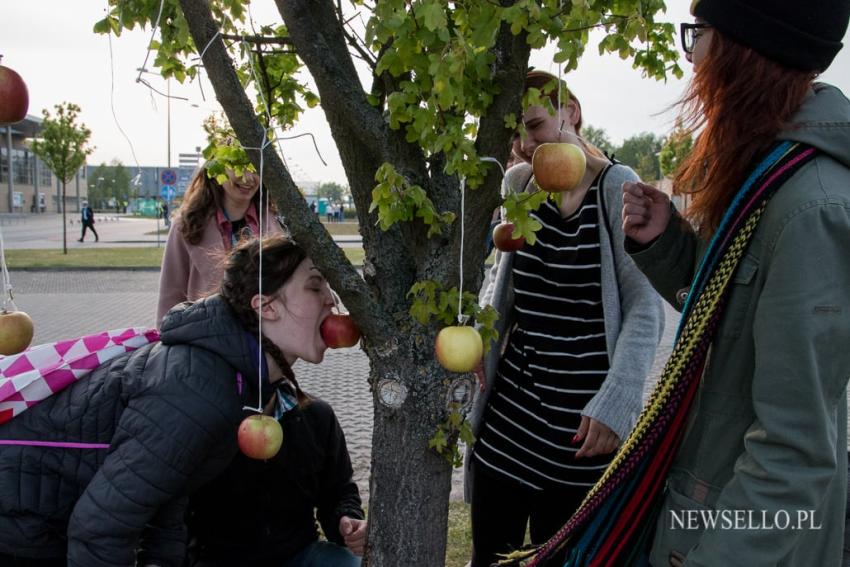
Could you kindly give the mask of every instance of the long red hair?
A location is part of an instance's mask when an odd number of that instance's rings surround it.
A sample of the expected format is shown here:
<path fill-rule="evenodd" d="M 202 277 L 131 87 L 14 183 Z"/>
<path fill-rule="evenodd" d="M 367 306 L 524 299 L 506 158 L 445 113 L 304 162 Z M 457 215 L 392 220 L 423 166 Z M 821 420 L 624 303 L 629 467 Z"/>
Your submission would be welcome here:
<path fill-rule="evenodd" d="M 696 72 L 680 105 L 683 122 L 690 133 L 702 129 L 689 156 L 682 163 L 675 176 L 674 189 L 675 194 L 692 194 L 692 202 L 686 215 L 697 225 L 703 234 L 712 234 L 718 226 L 727 207 L 754 165 L 755 160 L 763 156 L 781 131 L 790 126 L 789 121 L 807 93 L 814 78 L 812 73 L 786 67 L 725 36 L 715 28 L 709 50 Z"/>

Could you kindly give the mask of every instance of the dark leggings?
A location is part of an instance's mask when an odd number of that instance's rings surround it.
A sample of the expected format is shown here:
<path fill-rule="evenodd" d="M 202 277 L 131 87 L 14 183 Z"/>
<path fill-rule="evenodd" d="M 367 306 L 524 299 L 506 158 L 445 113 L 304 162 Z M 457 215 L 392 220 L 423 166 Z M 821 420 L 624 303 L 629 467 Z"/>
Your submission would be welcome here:
<path fill-rule="evenodd" d="M 53 558 L 49 559 L 45 558 L 31 558 L 17 557 L 8 555 L 0 554 L 0 566 L 5 567 L 65 567 L 67 563 L 66 558 Z"/>
<path fill-rule="evenodd" d="M 538 491 L 514 481 L 496 476 L 478 464 L 473 458 L 471 469 L 473 484 L 471 510 L 473 550 L 471 567 L 488 567 L 501 558 L 497 555 L 519 549 L 523 544 L 527 525 L 532 544 L 542 544 L 558 531 L 578 508 L 588 489 L 583 487 Z M 549 561 L 547 565 L 561 565 L 564 559 L 557 557 Z"/>

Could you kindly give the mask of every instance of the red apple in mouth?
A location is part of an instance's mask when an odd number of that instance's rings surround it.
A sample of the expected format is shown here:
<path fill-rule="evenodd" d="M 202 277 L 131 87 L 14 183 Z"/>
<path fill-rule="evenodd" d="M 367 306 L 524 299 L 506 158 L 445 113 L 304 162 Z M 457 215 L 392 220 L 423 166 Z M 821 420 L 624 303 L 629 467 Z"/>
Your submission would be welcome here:
<path fill-rule="evenodd" d="M 559 192 L 570 191 L 576 188 L 584 176 L 586 168 L 586 157 L 582 149 L 571 143 L 544 143 L 536 148 L 532 157 L 532 167 L 535 180 L 540 189 L 547 192 Z"/>
<path fill-rule="evenodd" d="M 322 321 L 320 328 L 320 332 L 323 340 L 329 348 L 343 348 L 355 346 L 360 338 L 360 332 L 354 321 L 349 315 L 337 314 L 331 314 Z"/>

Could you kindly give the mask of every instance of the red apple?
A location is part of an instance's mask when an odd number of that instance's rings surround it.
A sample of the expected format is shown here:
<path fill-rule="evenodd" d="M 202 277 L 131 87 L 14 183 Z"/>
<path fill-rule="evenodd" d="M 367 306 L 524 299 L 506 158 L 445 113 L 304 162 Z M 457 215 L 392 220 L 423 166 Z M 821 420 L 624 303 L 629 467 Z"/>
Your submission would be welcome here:
<path fill-rule="evenodd" d="M 323 340 L 329 348 L 338 348 L 351 347 L 357 344 L 360 338 L 360 332 L 353 320 L 349 315 L 335 314 L 330 314 L 322 323 L 320 327 L 320 332 Z"/>
<path fill-rule="evenodd" d="M 32 319 L 25 313 L 21 311 L 7 311 L 4 309 L 0 314 L 0 354 L 5 356 L 17 354 L 23 351 L 29 346 L 33 336 L 34 328 Z"/>
<path fill-rule="evenodd" d="M 483 353 L 483 342 L 477 330 L 469 326 L 450 326 L 444 328 L 438 333 L 435 344 L 435 352 L 438 362 L 446 369 L 453 372 L 463 373 L 472 371 L 482 359 Z"/>
<path fill-rule="evenodd" d="M 238 430 L 238 445 L 243 454 L 253 459 L 266 460 L 275 456 L 279 451 L 283 441 L 283 433 L 280 424 L 271 416 L 255 414 L 248 417 L 243 420 Z"/>
<path fill-rule="evenodd" d="M 0 65 L 0 124 L 12 124 L 22 121 L 26 116 L 29 102 L 28 91 L 26 85 L 18 73 L 7 67 Z"/>
<path fill-rule="evenodd" d="M 586 157 L 582 149 L 575 144 L 567 143 L 544 143 L 536 148 L 532 157 L 532 165 L 535 181 L 542 191 L 557 192 L 570 191 L 576 188 L 584 176 L 586 168 Z"/>
<path fill-rule="evenodd" d="M 495 247 L 500 251 L 507 252 L 519 250 L 525 243 L 525 239 L 523 236 L 513 237 L 513 233 L 515 229 L 515 225 L 510 222 L 502 222 L 493 229 L 493 242 Z"/>

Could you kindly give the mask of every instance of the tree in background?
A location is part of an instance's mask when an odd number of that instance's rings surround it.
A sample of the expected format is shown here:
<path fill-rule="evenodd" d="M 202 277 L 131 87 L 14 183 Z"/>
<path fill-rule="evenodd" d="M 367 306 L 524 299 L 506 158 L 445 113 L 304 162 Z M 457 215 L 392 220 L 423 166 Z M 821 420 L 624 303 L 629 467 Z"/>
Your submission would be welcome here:
<path fill-rule="evenodd" d="M 683 127 L 681 120 L 677 119 L 673 131 L 667 136 L 659 155 L 659 161 L 662 174 L 666 177 L 672 176 L 679 166 L 692 150 L 693 146 L 693 139 L 691 133 Z"/>
<path fill-rule="evenodd" d="M 380 566 L 443 567 L 452 464 L 459 459 L 457 440 L 470 432 L 463 417 L 475 387 L 472 374 L 451 374 L 436 362 L 433 347 L 439 329 L 468 318 L 480 326 L 486 345 L 493 337 L 494 310 L 477 307 L 491 213 L 500 204 L 501 170 L 481 157 L 505 163 L 522 104 L 542 103 L 541 92 L 529 92 L 523 101 L 522 89 L 530 51 L 555 42 L 564 73 L 576 68 L 593 28 L 603 31 L 599 49 L 628 58 L 649 77 L 681 76 L 672 25 L 655 22 L 655 15 L 664 9 L 663 0 L 600 0 L 566 3 L 560 0 L 350 0 L 276 0 L 284 25 L 247 22 L 247 0 L 109 0 L 110 10 L 94 31 L 119 35 L 123 30 L 159 23 L 156 64 L 164 77 L 195 77 L 201 63 L 241 145 L 215 148 L 217 162 L 229 168 L 260 167 L 262 154 L 263 185 L 287 216 L 288 228 L 342 298 L 363 332 L 362 347 L 369 359 L 374 411 L 367 564 Z M 303 108 L 320 103 L 340 154 L 356 209 L 365 251 L 362 277 L 350 264 L 308 206 L 276 150 L 272 127 L 285 130 L 297 121 Z M 535 227 L 527 212 L 548 197 L 539 193 L 533 198 L 507 197 L 507 216 L 526 238 L 533 240 Z M 318 94 L 298 78 L 304 65 Z M 259 95 L 252 103 L 246 90 Z"/>
<path fill-rule="evenodd" d="M 91 132 L 84 124 L 76 124 L 80 108 L 74 103 L 55 104 L 55 119 L 46 108 L 42 113 L 43 117 L 39 138 L 32 143 L 32 150 L 45 164 L 61 182 L 61 204 L 63 224 L 63 254 L 67 254 L 66 185 L 84 164 L 87 157 L 94 149 L 87 146 Z"/>
<path fill-rule="evenodd" d="M 597 128 L 591 125 L 586 125 L 582 127 L 582 137 L 588 142 L 609 155 L 610 155 L 615 151 L 615 147 L 611 142 L 605 130 L 601 128 Z"/>
<path fill-rule="evenodd" d="M 661 150 L 663 139 L 651 133 L 644 132 L 626 139 L 615 151 L 616 158 L 623 163 L 632 167 L 643 180 L 651 183 L 661 178 L 661 172 L 658 155 Z"/>
<path fill-rule="evenodd" d="M 333 203 L 343 204 L 345 200 L 345 197 L 348 192 L 347 188 L 335 182 L 329 182 L 327 183 L 323 183 L 318 186 L 316 193 L 319 198 L 324 198 Z"/>
<path fill-rule="evenodd" d="M 131 177 L 129 169 L 123 165 L 120 160 L 113 159 L 109 165 L 102 163 L 94 169 L 89 178 L 88 199 L 93 208 L 104 209 L 113 198 L 119 205 L 128 202 L 133 196 L 131 188 Z"/>

